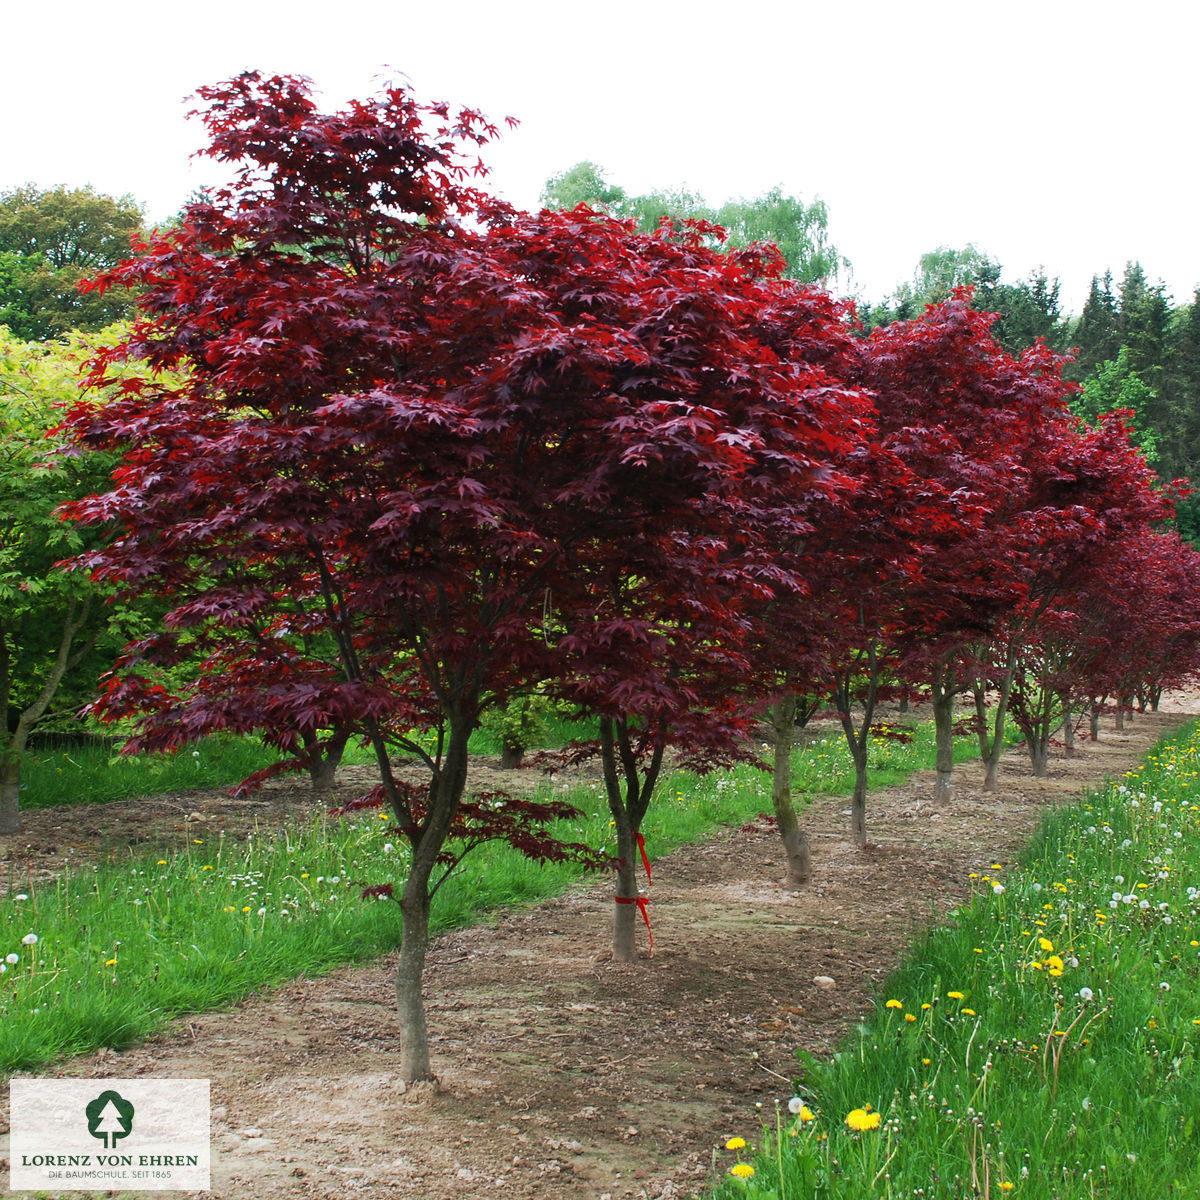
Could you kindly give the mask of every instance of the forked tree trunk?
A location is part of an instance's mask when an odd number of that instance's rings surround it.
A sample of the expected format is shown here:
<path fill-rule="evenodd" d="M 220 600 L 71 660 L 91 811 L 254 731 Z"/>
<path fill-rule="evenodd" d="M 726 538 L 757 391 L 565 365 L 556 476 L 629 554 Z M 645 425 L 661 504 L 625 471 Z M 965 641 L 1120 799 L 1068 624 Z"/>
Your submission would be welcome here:
<path fill-rule="evenodd" d="M 811 881 L 811 850 L 808 835 L 799 826 L 790 791 L 791 767 L 791 753 L 794 740 L 796 696 L 790 695 L 774 703 L 768 710 L 775 736 L 774 745 L 772 803 L 785 851 L 786 873 L 783 886 L 789 889 L 799 889 Z"/>
<path fill-rule="evenodd" d="M 1015 644 L 1010 644 L 1007 651 L 1005 667 L 997 686 L 998 696 L 992 723 L 992 731 L 990 739 L 986 731 L 986 710 L 983 692 L 979 686 L 975 691 L 976 709 L 980 719 L 980 737 L 984 770 L 983 791 L 996 791 L 999 762 L 1004 750 L 1006 719 L 1014 681 L 1017 661 L 1017 652 Z"/>
<path fill-rule="evenodd" d="M 637 923 L 650 924 L 644 908 L 646 901 L 639 893 L 637 886 L 637 864 L 641 851 L 638 836 L 662 766 L 665 743 L 660 741 L 654 745 L 648 763 L 641 769 L 626 720 L 606 717 L 600 720 L 600 744 L 606 793 L 617 836 L 618 860 L 615 883 L 612 950 L 613 961 L 631 964 L 637 961 Z"/>
<path fill-rule="evenodd" d="M 423 993 L 423 974 L 429 943 L 429 925 L 432 897 L 445 879 L 446 873 L 431 887 L 432 877 L 456 816 L 466 787 L 469 736 L 474 726 L 457 708 L 448 720 L 449 734 L 444 757 L 433 767 L 424 819 L 417 822 L 392 773 L 385 743 L 377 728 L 371 732 L 384 786 L 392 802 L 397 820 L 412 845 L 412 861 L 400 900 L 402 919 L 402 942 L 395 980 L 395 991 L 400 1028 L 401 1076 L 406 1083 L 435 1078 L 431 1069 Z"/>
<path fill-rule="evenodd" d="M 870 642 L 853 669 L 845 672 L 835 682 L 833 696 L 855 769 L 855 783 L 851 809 L 853 836 L 858 847 L 866 846 L 866 807 L 868 776 L 868 751 L 871 727 L 877 701 L 880 671 L 876 643 Z M 860 702 L 862 710 L 860 727 L 856 730 L 853 717 L 854 695 L 856 684 L 863 686 Z"/>
<path fill-rule="evenodd" d="M 323 745 L 315 735 L 305 737 L 304 743 L 309 753 L 308 771 L 313 792 L 323 792 L 333 789 L 337 769 L 340 764 L 350 734 L 336 729 Z"/>

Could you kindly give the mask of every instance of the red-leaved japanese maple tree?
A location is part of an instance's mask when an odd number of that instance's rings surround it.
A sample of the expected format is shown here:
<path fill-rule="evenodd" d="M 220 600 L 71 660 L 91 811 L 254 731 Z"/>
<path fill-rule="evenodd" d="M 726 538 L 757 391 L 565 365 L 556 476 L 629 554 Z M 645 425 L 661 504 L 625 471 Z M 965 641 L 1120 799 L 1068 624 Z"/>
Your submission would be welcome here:
<path fill-rule="evenodd" d="M 419 105 L 399 87 L 331 114 L 320 112 L 303 80 L 252 74 L 201 91 L 212 156 L 239 166 L 234 182 L 189 207 L 179 228 L 159 233 L 100 286 L 137 286 L 141 316 L 121 346 L 95 363 L 97 381 L 125 356 L 142 359 L 158 371 L 101 408 L 78 407 L 70 425 L 79 442 L 123 452 L 110 492 L 73 506 L 77 520 L 115 522 L 122 534 L 85 565 L 120 588 L 155 592 L 172 602 L 162 632 L 130 650 L 102 702 L 105 712 L 141 714 L 141 742 L 168 746 L 211 727 L 275 730 L 281 746 L 337 729 L 373 744 L 381 781 L 366 801 L 387 804 L 412 853 L 399 898 L 404 935 L 396 980 L 405 1078 L 430 1075 L 421 987 L 432 897 L 449 867 L 447 843 L 502 835 L 535 858 L 568 853 L 540 833 L 551 812 L 511 797 L 468 798 L 468 738 L 486 709 L 543 682 L 608 721 L 687 729 L 682 706 L 738 656 L 740 594 L 775 585 L 758 530 L 792 518 L 777 496 L 824 484 L 824 458 L 841 437 L 836 389 L 772 347 L 756 328 L 779 282 L 760 251 L 724 256 L 702 245 L 708 230 L 648 234 L 591 213 L 522 215 L 467 185 L 471 150 L 494 132 L 478 114 Z M 165 688 L 158 667 L 224 673 L 236 686 Z M 398 751 L 424 763 L 428 782 L 419 787 L 399 779 L 390 756 Z"/>
<path fill-rule="evenodd" d="M 944 803 L 950 796 L 955 699 L 974 685 L 997 630 L 1026 599 L 1029 576 L 1015 565 L 1023 554 L 1038 552 L 1024 521 L 1030 471 L 1050 428 L 1069 419 L 1066 402 L 1073 386 L 1062 378 L 1063 361 L 1039 344 L 1016 357 L 1005 352 L 991 334 L 994 315 L 973 310 L 969 289 L 960 289 L 944 303 L 929 307 L 921 317 L 875 330 L 864 346 L 865 380 L 876 392 L 881 441 L 896 447 L 914 476 L 914 488 L 937 503 L 943 518 L 923 531 L 919 570 L 910 573 L 896 630 L 899 673 L 914 685 L 927 687 L 934 711 L 937 754 L 934 803 Z"/>

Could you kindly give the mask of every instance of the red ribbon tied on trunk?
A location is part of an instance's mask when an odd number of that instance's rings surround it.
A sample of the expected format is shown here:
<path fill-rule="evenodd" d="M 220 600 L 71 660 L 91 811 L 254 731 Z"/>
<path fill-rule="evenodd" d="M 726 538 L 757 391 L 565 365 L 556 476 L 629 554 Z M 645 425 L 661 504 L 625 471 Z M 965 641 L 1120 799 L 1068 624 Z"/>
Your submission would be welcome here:
<path fill-rule="evenodd" d="M 643 896 L 630 897 L 614 896 L 615 903 L 622 905 L 636 905 L 643 917 L 649 936 L 649 948 L 652 956 L 653 950 L 653 936 L 648 916 L 648 899 Z"/>
<path fill-rule="evenodd" d="M 652 882 L 650 864 L 646 854 L 644 838 L 640 831 L 636 835 L 637 841 L 647 878 L 648 885 Z"/>

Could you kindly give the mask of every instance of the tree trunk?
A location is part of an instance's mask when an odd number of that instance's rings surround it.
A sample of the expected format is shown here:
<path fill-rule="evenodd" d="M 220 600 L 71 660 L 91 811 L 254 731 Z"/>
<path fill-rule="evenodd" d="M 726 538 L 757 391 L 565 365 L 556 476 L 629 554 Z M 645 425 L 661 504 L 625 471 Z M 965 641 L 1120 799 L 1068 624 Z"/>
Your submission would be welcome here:
<path fill-rule="evenodd" d="M 998 699 L 993 721 L 993 730 L 984 760 L 984 791 L 995 791 L 997 787 L 998 767 L 1004 749 L 1006 717 L 1015 676 L 1017 661 L 1017 652 L 1015 644 L 1010 644 L 1007 653 L 1005 667 L 998 686 Z M 977 692 L 977 711 L 979 704 L 979 696 Z"/>
<path fill-rule="evenodd" d="M 1118 698 L 1115 715 L 1115 730 L 1119 732 L 1124 731 L 1125 725 L 1125 709 L 1122 701 Z"/>
<path fill-rule="evenodd" d="M 423 998 L 423 973 L 429 942 L 429 921 L 431 905 L 428 870 L 418 870 L 415 864 L 402 893 L 401 905 L 403 938 L 395 983 L 395 991 L 400 1024 L 401 1078 L 407 1082 L 434 1078 L 430 1066 L 428 1039 Z"/>
<path fill-rule="evenodd" d="M 1097 702 L 1092 705 L 1090 715 L 1090 737 L 1093 742 L 1097 742 L 1099 738 L 1101 707 L 1101 703 Z"/>
<path fill-rule="evenodd" d="M 1069 699 L 1063 699 L 1063 721 L 1062 726 L 1066 757 L 1073 758 L 1076 752 L 1074 720 Z"/>
<path fill-rule="evenodd" d="M 337 769 L 341 761 L 349 736 L 348 732 L 335 730 L 323 746 L 315 736 L 305 739 L 305 744 L 309 752 L 309 761 L 308 770 L 313 792 L 324 792 L 333 788 Z"/>
<path fill-rule="evenodd" d="M 524 746 L 517 742 L 505 737 L 502 742 L 500 761 L 500 770 L 511 770 L 519 767 L 524 755 Z"/>
<path fill-rule="evenodd" d="M 5 758 L 0 764 L 0 834 L 17 834 L 21 828 L 21 816 L 19 806 L 19 793 L 20 765 L 19 758 Z"/>
<path fill-rule="evenodd" d="M 855 763 L 855 785 L 852 802 L 852 827 L 855 843 L 861 848 L 867 844 L 866 827 L 866 807 L 868 776 L 867 765 L 867 753 L 865 747 L 860 751 L 856 750 L 853 755 Z"/>
<path fill-rule="evenodd" d="M 46 711 L 65 673 L 76 666 L 95 643 L 95 636 L 71 653 L 75 637 L 87 623 L 94 598 L 89 594 L 80 601 L 73 597 L 69 600 L 54 661 L 47 674 L 40 692 L 29 706 L 19 713 L 15 729 L 8 731 L 8 701 L 13 683 L 7 636 L 0 629 L 0 719 L 4 724 L 0 741 L 0 835 L 20 832 L 19 784 L 21 763 L 30 735 Z"/>
<path fill-rule="evenodd" d="M 942 681 L 935 677 L 932 693 L 932 698 L 935 726 L 936 761 L 936 778 L 933 801 L 936 806 L 945 806 L 950 802 L 952 795 L 952 776 L 954 765 L 954 737 L 953 730 L 955 693 L 944 687 Z"/>
<path fill-rule="evenodd" d="M 626 821 L 624 830 L 618 824 L 618 850 L 619 860 L 616 873 L 612 938 L 612 958 L 614 962 L 631 963 L 637 962 L 636 921 L 639 915 L 636 863 L 637 852 L 634 834 Z"/>
<path fill-rule="evenodd" d="M 645 914 L 645 898 L 638 893 L 636 864 L 641 851 L 638 836 L 661 770 L 666 740 L 659 740 L 654 745 L 648 762 L 642 768 L 635 750 L 626 718 L 603 717 L 600 722 L 600 747 L 606 793 L 617 836 L 618 862 L 615 884 L 612 954 L 614 962 L 636 963 L 636 926 L 639 916 L 648 927 L 649 921 Z"/>
<path fill-rule="evenodd" d="M 402 916 L 402 943 L 395 981 L 395 992 L 400 1026 L 401 1076 L 406 1083 L 434 1078 L 430 1065 L 426 1020 L 423 999 L 423 973 L 429 942 L 429 922 L 432 899 L 448 872 L 430 887 L 432 877 L 458 811 L 466 785 L 468 758 L 468 743 L 474 724 L 458 706 L 448 715 L 449 735 L 444 757 L 430 761 L 431 775 L 424 819 L 419 821 L 395 782 L 383 737 L 377 726 L 370 730 L 383 783 L 398 823 L 412 845 L 412 861 L 400 900 Z"/>
<path fill-rule="evenodd" d="M 796 891 L 811 881 L 811 852 L 808 834 L 800 829 L 790 794 L 791 754 L 794 737 L 796 698 L 792 695 L 771 705 L 769 712 L 775 735 L 774 749 L 772 802 L 784 847 L 787 870 L 783 886 Z"/>
<path fill-rule="evenodd" d="M 1032 768 L 1034 776 L 1038 778 L 1045 778 L 1048 772 L 1049 747 L 1047 741 L 1040 737 L 1031 737 L 1028 742 Z"/>

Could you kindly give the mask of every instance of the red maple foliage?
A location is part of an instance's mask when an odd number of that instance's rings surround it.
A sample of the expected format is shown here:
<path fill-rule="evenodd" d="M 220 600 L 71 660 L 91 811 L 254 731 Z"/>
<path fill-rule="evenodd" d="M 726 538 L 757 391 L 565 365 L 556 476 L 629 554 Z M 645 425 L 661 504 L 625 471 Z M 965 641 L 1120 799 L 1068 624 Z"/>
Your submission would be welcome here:
<path fill-rule="evenodd" d="M 407 1077 L 430 1072 L 421 991 L 431 898 L 448 841 L 501 835 L 538 858 L 559 852 L 541 835 L 547 815 L 516 799 L 467 799 L 468 739 L 484 710 L 541 681 L 615 728 L 635 726 L 708 754 L 727 725 L 696 718 L 717 681 L 741 668 L 742 597 L 787 583 L 760 547 L 764 527 L 805 527 L 790 498 L 837 487 L 825 464 L 843 440 L 843 386 L 790 349 L 799 334 L 780 320 L 778 263 L 758 250 L 726 256 L 706 247 L 707 227 L 646 234 L 590 212 L 519 214 L 462 183 L 473 167 L 463 153 L 494 132 L 477 114 L 415 104 L 399 87 L 333 115 L 319 112 L 302 80 L 247 75 L 201 92 L 214 157 L 240 164 L 235 182 L 190 206 L 179 228 L 159 233 L 99 285 L 139 287 L 142 316 L 122 344 L 95 362 L 94 380 L 126 356 L 158 369 L 102 408 L 77 407 L 69 424 L 80 442 L 123 452 L 112 490 L 72 507 L 77 520 L 116 522 L 122 536 L 85 565 L 125 590 L 156 592 L 171 605 L 162 632 L 130 648 L 99 707 L 108 714 L 139 714 L 142 744 L 169 745 L 213 728 L 260 729 L 295 754 L 323 732 L 358 735 L 374 745 L 383 797 L 413 852 L 402 894 L 403 940 L 397 983 Z M 390 754 L 399 749 L 426 764 L 429 785 L 417 790 L 397 778 Z M 793 289 L 793 308 L 827 302 Z"/>

